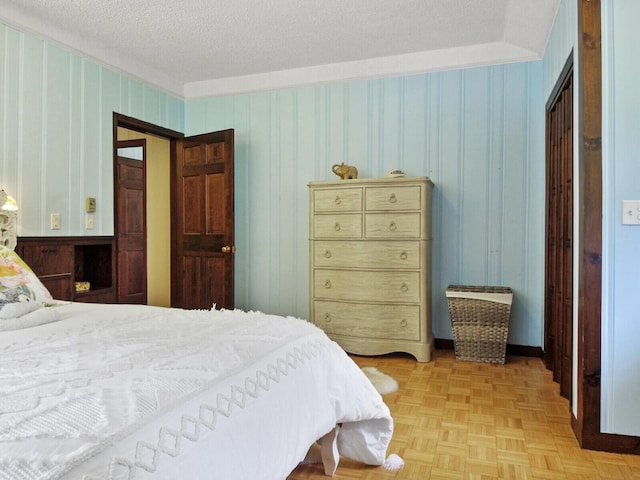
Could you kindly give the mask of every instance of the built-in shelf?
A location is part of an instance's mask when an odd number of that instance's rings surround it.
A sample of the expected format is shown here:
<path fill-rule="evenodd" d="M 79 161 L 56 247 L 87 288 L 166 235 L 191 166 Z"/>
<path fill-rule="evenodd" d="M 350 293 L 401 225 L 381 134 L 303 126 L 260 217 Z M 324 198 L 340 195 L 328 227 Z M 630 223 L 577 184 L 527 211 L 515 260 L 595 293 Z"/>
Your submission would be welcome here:
<path fill-rule="evenodd" d="M 83 302 L 112 303 L 116 302 L 115 267 L 115 238 L 110 236 L 94 236 L 92 237 L 19 237 L 16 251 L 30 267 L 56 299 Z M 76 282 L 89 282 L 89 291 L 77 292 L 75 286 Z"/>

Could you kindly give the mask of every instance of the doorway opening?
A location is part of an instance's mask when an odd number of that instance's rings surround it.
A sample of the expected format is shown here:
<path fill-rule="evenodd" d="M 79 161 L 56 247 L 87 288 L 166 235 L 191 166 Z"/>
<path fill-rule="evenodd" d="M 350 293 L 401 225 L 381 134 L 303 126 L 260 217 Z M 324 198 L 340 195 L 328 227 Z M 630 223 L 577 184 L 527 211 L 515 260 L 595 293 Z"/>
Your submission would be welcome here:
<path fill-rule="evenodd" d="M 119 114 L 113 113 L 114 164 L 114 216 L 115 224 L 118 291 L 118 301 L 125 303 L 145 303 L 158 306 L 171 306 L 171 201 L 172 183 L 171 168 L 175 141 L 183 137 L 181 133 L 166 129 Z M 136 156 L 144 167 L 144 181 L 140 181 L 136 188 L 141 192 L 129 191 L 128 198 L 142 198 L 143 207 L 132 205 L 118 193 L 119 178 L 118 169 L 126 162 L 128 172 L 135 172 Z M 136 236 L 131 236 L 128 231 L 137 228 L 143 231 Z M 133 240 L 137 240 L 137 245 L 132 245 Z"/>
<path fill-rule="evenodd" d="M 151 289 L 147 298 L 142 300 L 140 295 L 129 295 L 129 301 L 146 302 L 150 304 L 186 308 L 234 308 L 234 167 L 234 130 L 230 129 L 187 137 L 180 133 L 113 112 L 115 208 L 117 259 L 122 255 L 129 255 L 126 225 L 118 227 L 120 222 L 127 218 L 127 201 L 118 200 L 118 143 L 121 135 L 131 142 L 144 141 L 147 161 L 151 158 L 149 147 L 157 138 L 169 150 L 168 161 L 158 168 L 150 162 L 143 171 L 146 180 L 136 189 L 144 191 L 131 196 L 137 197 L 136 204 L 144 203 L 144 220 L 140 209 L 131 222 L 145 222 L 144 230 L 145 242 L 140 241 L 142 253 L 130 254 L 137 259 L 146 258 L 145 266 L 124 263 L 116 268 L 117 279 L 122 277 L 124 302 L 127 283 L 139 288 L 141 275 L 148 286 L 162 278 L 162 296 L 154 297 Z M 149 179 L 157 174 L 157 170 L 161 171 L 157 185 L 149 187 Z M 155 222 L 162 225 L 158 234 L 153 233 L 149 227 Z M 130 267 L 139 269 L 132 275 Z M 158 275 L 150 269 L 158 268 Z M 160 217 L 156 222 L 153 215 Z"/>

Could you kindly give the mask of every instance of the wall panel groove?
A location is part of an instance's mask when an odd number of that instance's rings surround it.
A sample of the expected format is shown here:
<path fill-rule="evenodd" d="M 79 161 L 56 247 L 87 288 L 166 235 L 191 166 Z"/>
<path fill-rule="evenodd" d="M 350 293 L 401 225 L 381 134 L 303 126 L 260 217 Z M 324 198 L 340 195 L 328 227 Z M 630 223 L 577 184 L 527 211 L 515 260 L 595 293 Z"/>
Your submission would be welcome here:
<path fill-rule="evenodd" d="M 233 119 L 245 116 L 246 102 L 230 103 L 222 99 L 194 100 L 185 103 L 190 134 L 235 127 L 237 138 L 251 136 L 250 161 L 260 162 L 261 167 L 246 169 L 247 178 L 237 180 L 252 190 L 243 209 L 236 209 L 238 235 L 251 237 L 249 250 L 237 253 L 237 264 L 247 266 L 248 290 L 237 297 L 239 308 L 258 308 L 274 313 L 308 317 L 308 195 L 306 183 L 311 180 L 336 180 L 330 165 L 343 161 L 359 168 L 359 178 L 383 177 L 390 169 L 401 166 L 409 176 L 428 175 L 435 183 L 433 202 L 433 312 L 435 337 L 452 337 L 444 291 L 449 283 L 502 284 L 513 287 L 518 299 L 540 298 L 541 280 L 533 285 L 522 281 L 523 274 L 542 279 L 542 234 L 539 224 L 544 211 L 543 182 L 526 183 L 530 175 L 537 179 L 544 173 L 544 153 L 531 142 L 543 143 L 543 112 L 535 113 L 528 106 L 540 104 L 540 88 L 541 62 L 394 78 L 283 90 L 274 98 L 272 93 L 251 94 L 252 99 L 273 98 L 264 112 L 274 126 L 252 121 L 249 127 Z M 513 310 L 514 325 L 509 341 L 539 347 L 543 305 L 523 305 L 520 299 Z M 261 137 L 280 141 L 277 150 L 263 143 Z M 278 178 L 261 175 L 263 162 Z M 195 121 L 205 107 L 207 126 Z M 284 211 L 291 201 L 297 214 L 291 217 Z M 265 181 L 277 185 L 283 202 L 274 189 L 264 185 Z M 267 211 L 266 219 L 256 217 L 255 211 Z M 257 279 L 266 277 L 270 285 Z"/>

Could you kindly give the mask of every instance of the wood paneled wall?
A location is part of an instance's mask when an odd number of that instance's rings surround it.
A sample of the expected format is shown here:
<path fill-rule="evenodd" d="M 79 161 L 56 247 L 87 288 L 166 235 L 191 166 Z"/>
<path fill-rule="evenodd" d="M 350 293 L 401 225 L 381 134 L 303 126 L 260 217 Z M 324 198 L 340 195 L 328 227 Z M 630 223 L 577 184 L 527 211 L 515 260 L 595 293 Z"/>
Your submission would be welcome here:
<path fill-rule="evenodd" d="M 68 235 L 113 235 L 113 173 L 112 116 L 114 111 L 178 131 L 184 131 L 184 104 L 183 100 L 156 90 L 136 80 L 30 35 L 0 23 L 0 183 L 19 203 L 19 235 L 26 236 Z M 95 229 L 84 229 L 85 197 L 96 197 Z M 50 213 L 61 213 L 61 230 L 50 230 Z"/>
<path fill-rule="evenodd" d="M 187 101 L 185 114 L 187 135 L 234 127 L 236 136 L 236 199 L 237 233 L 236 306 L 284 314 L 308 316 L 308 181 L 337 178 L 331 172 L 332 164 L 343 162 L 357 166 L 360 178 L 381 177 L 397 166 L 410 175 L 427 175 L 435 182 L 433 215 L 434 237 L 433 265 L 434 333 L 437 338 L 452 338 L 444 291 L 449 283 L 508 285 L 516 291 L 509 344 L 542 346 L 544 202 L 544 102 L 542 98 L 542 61 L 377 80 L 344 83 Z"/>

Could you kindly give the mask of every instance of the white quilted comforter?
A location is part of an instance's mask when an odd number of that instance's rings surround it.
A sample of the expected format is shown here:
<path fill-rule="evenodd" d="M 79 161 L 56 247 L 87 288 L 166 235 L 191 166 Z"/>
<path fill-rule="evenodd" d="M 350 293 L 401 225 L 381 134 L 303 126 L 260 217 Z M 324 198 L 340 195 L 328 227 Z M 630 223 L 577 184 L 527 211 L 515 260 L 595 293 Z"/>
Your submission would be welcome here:
<path fill-rule="evenodd" d="M 73 304 L 55 307 L 62 317 L 56 322 L 25 329 L 0 333 L 0 480 L 9 479 L 284 479 L 304 457 L 311 444 L 341 422 L 338 445 L 341 454 L 372 465 L 382 465 L 394 427 L 387 406 L 357 366 L 319 328 L 300 320 L 252 312 L 228 311 L 189 311 L 145 306 Z"/>

